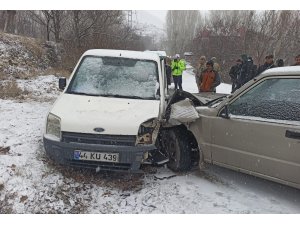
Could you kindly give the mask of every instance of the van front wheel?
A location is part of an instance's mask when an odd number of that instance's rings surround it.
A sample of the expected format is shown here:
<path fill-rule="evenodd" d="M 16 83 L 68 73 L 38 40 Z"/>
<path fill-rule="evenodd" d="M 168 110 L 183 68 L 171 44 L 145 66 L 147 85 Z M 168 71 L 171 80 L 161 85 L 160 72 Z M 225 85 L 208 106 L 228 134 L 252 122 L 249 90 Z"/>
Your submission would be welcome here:
<path fill-rule="evenodd" d="M 166 151 L 169 157 L 169 161 L 167 165 L 170 169 L 176 172 L 181 172 L 190 170 L 192 165 L 191 154 L 191 149 L 190 144 L 188 140 L 188 135 L 184 133 L 184 130 L 180 129 L 172 129 L 167 132 L 166 131 L 166 136 L 165 143 Z"/>

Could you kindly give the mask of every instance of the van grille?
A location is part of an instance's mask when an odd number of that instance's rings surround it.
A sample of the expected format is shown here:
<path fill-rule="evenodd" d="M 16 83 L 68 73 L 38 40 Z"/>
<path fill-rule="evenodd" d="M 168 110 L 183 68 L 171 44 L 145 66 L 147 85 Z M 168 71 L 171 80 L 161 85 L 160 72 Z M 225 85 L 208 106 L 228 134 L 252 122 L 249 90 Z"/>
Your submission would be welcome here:
<path fill-rule="evenodd" d="M 70 160 L 69 162 L 70 166 L 82 168 L 86 168 L 95 169 L 97 168 L 101 170 L 110 171 L 129 171 L 131 165 L 127 163 L 110 163 L 102 162 L 86 161 Z"/>
<path fill-rule="evenodd" d="M 80 133 L 66 132 L 62 132 L 62 141 L 68 143 L 78 143 L 95 144 L 108 145 L 129 146 L 135 146 L 136 136 L 134 135 L 112 135 L 92 134 Z"/>

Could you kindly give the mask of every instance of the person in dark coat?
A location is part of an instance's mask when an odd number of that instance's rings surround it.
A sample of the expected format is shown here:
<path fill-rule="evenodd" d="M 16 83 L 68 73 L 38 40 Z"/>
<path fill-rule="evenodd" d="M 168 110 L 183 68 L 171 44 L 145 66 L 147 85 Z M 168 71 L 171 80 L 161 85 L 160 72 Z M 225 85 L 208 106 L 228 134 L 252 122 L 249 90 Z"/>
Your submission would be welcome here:
<path fill-rule="evenodd" d="M 277 59 L 276 62 L 276 66 L 279 67 L 283 67 L 284 66 L 284 62 L 283 59 Z"/>
<path fill-rule="evenodd" d="M 172 72 L 171 68 L 170 63 L 171 62 L 169 58 L 166 58 L 165 63 L 166 76 L 167 80 L 167 85 L 171 85 L 171 80 Z"/>
<path fill-rule="evenodd" d="M 237 63 L 233 66 L 231 68 L 229 72 L 229 75 L 231 79 L 232 83 L 232 89 L 231 93 L 232 93 L 236 90 L 238 85 L 237 82 L 238 73 L 240 72 L 242 61 L 241 59 L 237 59 L 236 62 Z"/>
<path fill-rule="evenodd" d="M 274 64 L 273 58 L 274 59 L 273 55 L 267 55 L 265 58 L 265 63 L 258 68 L 256 75 L 257 76 L 266 70 L 271 68 L 275 68 L 276 66 Z"/>
<path fill-rule="evenodd" d="M 236 89 L 240 88 L 242 86 L 249 81 L 254 78 L 257 72 L 257 66 L 253 64 L 253 60 L 252 57 L 248 56 L 244 54 L 240 57 L 242 57 L 242 62 L 240 70 L 237 77 L 237 85 Z"/>

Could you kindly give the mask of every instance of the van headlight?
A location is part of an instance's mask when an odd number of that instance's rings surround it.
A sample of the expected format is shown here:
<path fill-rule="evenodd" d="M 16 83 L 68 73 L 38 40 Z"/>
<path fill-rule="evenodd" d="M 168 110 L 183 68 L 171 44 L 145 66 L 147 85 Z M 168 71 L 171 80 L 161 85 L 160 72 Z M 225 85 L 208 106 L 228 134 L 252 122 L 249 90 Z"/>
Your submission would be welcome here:
<path fill-rule="evenodd" d="M 53 114 L 49 113 L 48 117 L 47 118 L 46 134 L 52 135 L 60 139 L 61 135 L 61 129 L 60 122 L 60 118 L 56 116 Z"/>

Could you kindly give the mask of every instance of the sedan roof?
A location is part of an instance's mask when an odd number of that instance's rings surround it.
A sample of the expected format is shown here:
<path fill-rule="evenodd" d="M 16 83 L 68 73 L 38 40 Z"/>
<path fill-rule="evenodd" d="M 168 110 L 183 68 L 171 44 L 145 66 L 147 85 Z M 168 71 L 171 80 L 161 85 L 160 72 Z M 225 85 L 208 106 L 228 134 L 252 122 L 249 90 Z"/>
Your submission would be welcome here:
<path fill-rule="evenodd" d="M 285 67 L 280 67 L 269 69 L 265 71 L 260 75 L 262 76 L 279 75 L 300 75 L 300 66 L 287 66 Z"/>

